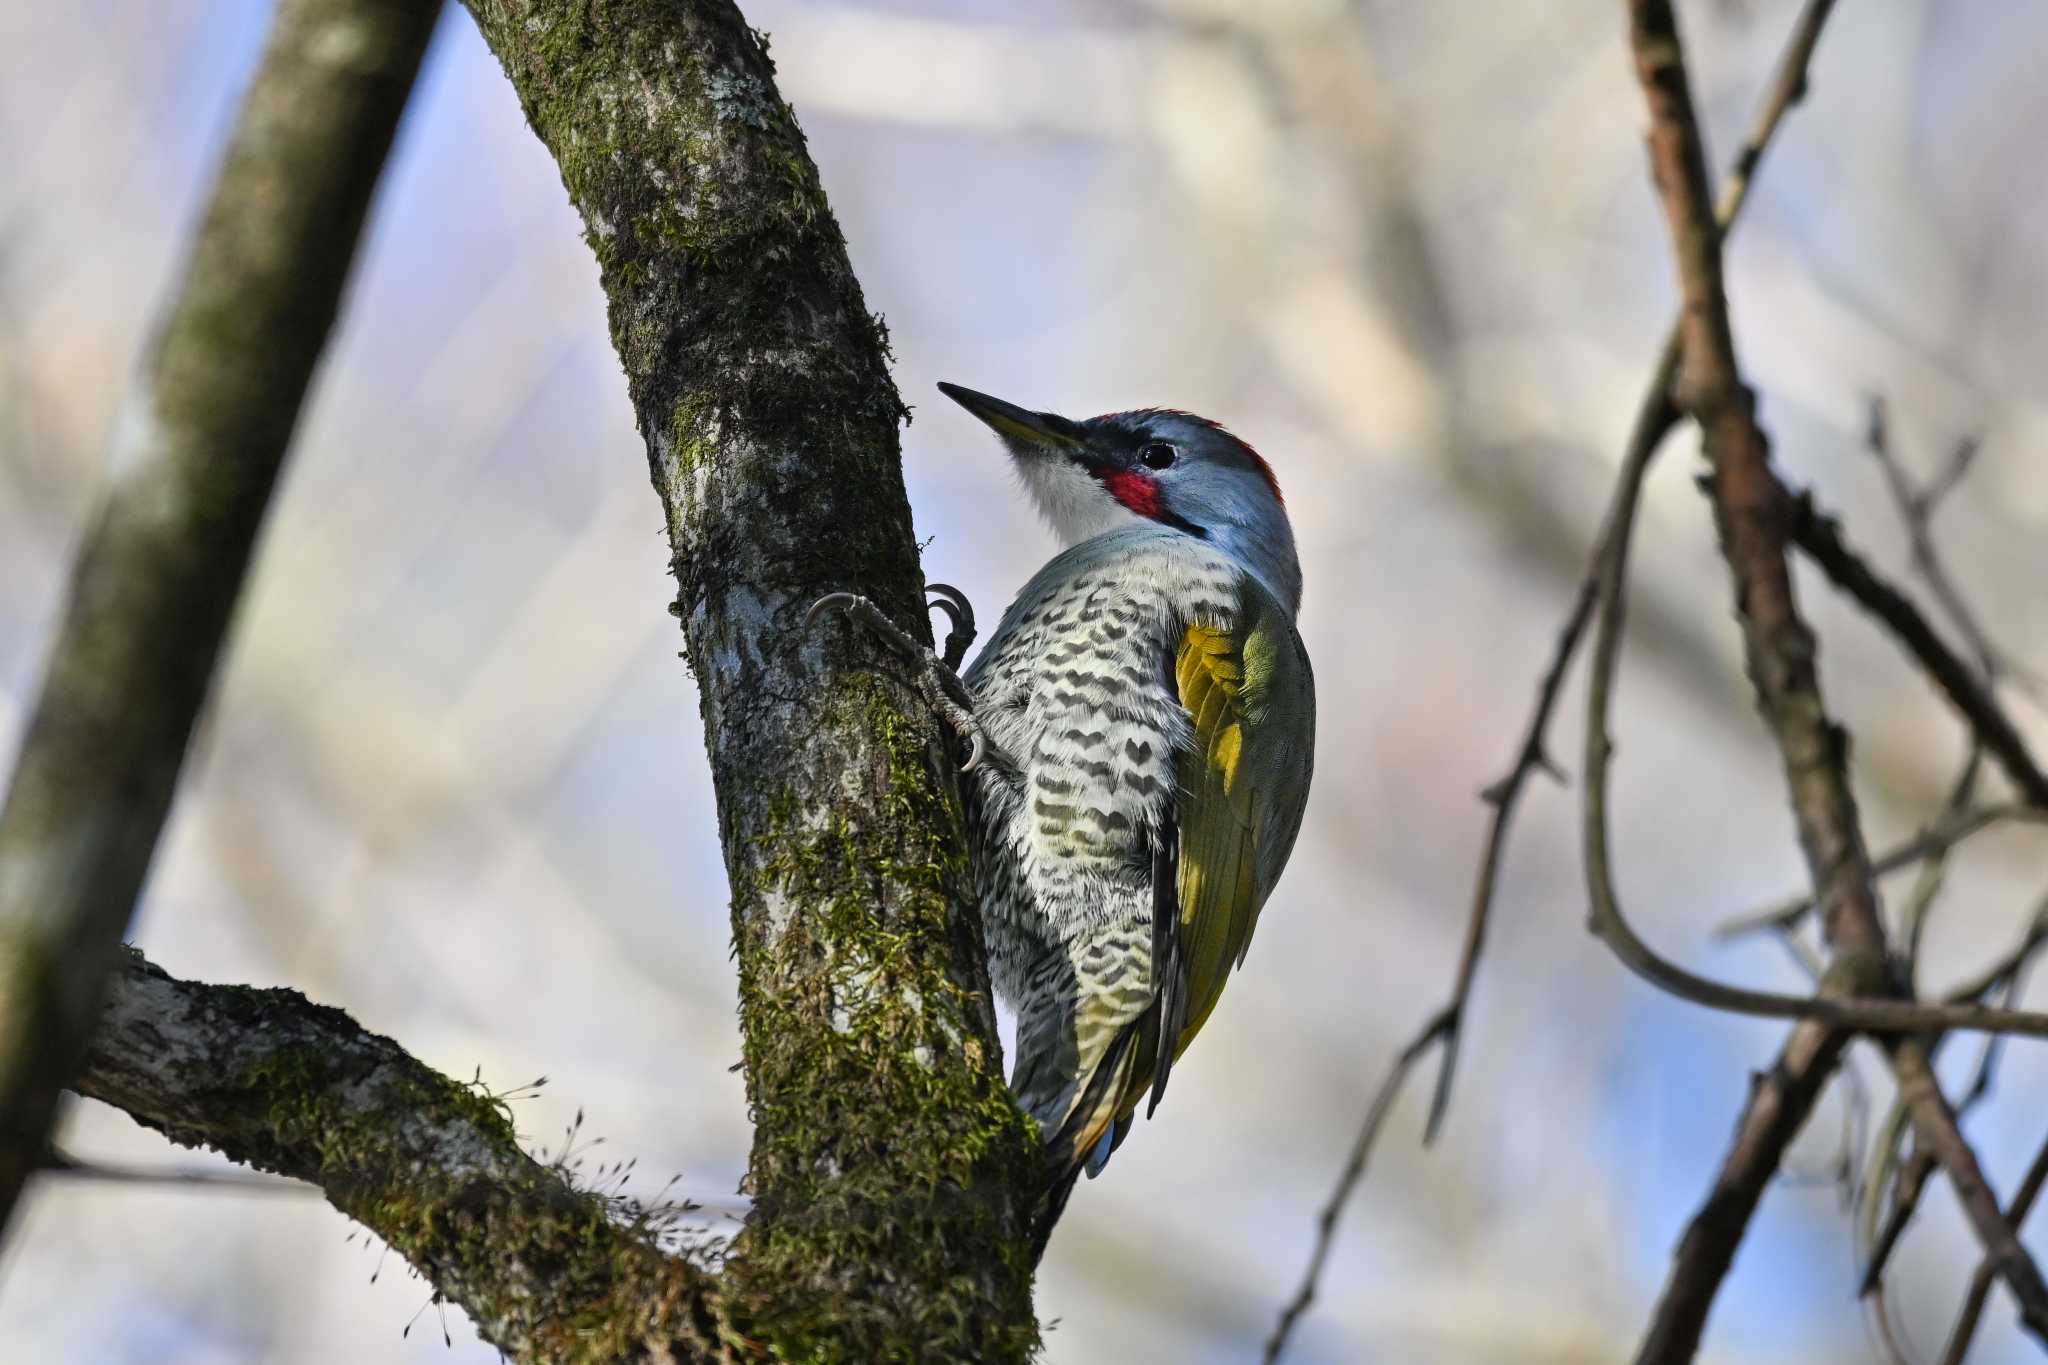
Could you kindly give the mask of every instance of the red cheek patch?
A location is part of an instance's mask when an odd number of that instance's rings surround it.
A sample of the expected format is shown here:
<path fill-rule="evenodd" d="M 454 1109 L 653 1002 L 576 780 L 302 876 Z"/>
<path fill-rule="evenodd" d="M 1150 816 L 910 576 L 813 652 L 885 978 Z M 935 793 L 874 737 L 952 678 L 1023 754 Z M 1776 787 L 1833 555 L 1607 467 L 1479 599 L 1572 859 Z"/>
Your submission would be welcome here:
<path fill-rule="evenodd" d="M 1099 470 L 1096 475 L 1113 497 L 1136 514 L 1153 519 L 1161 519 L 1164 510 L 1158 482 L 1150 476 L 1134 470 Z"/>

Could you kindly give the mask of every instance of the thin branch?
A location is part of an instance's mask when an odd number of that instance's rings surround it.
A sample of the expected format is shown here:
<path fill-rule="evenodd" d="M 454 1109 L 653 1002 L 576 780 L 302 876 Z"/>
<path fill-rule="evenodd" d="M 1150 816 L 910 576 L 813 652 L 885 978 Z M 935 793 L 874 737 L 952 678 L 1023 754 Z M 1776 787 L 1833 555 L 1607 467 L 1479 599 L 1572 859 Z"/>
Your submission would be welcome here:
<path fill-rule="evenodd" d="M 439 9 L 438 0 L 285 0 L 276 20 L 179 286 L 117 431 L 111 485 L 73 565 L 62 622 L 0 819 L 0 1234 L 4 1232 L 25 1181 L 42 1159 L 57 1100 L 84 1052 L 215 667 L 261 522 L 316 364 L 335 320 L 366 212 Z"/>
<path fill-rule="evenodd" d="M 1263 1351 L 1264 1365 L 1274 1365 L 1280 1358 L 1296 1322 L 1310 1306 L 1342 1212 L 1356 1183 L 1362 1178 L 1370 1153 L 1411 1069 L 1430 1047 L 1441 1040 L 1454 1025 L 1448 1013 L 1439 1013 L 1399 1052 L 1375 1096 L 1334 1189 L 1317 1218 L 1317 1235 L 1311 1259 L 1298 1289 L 1284 1309 Z"/>
<path fill-rule="evenodd" d="M 1531 771 L 1561 775 L 1546 751 L 1546 734 L 1561 690 L 1592 613 L 1596 581 L 1611 538 L 1617 493 L 1612 497 L 1567 618 L 1560 632 L 1515 762 L 1508 774 L 1481 794 L 1492 810 L 1450 1003 L 1444 1008 L 1443 1056 L 1425 1130 L 1425 1143 L 1434 1142 L 1447 1111 L 1462 1038 L 1462 1024 L 1490 919 L 1497 878 L 1516 801 Z M 1716 205 L 1716 220 L 1723 234 L 1734 230 L 1768 148 L 1789 111 L 1802 101 L 1809 87 L 1809 67 L 1835 0 L 1809 0 L 1797 21 Z M 1680 357 L 1682 319 L 1673 320 L 1624 447 L 1623 466 L 1650 459 L 1681 416 L 1671 397 Z"/>
<path fill-rule="evenodd" d="M 1956 585 L 1934 543 L 1931 524 L 1934 513 L 1967 473 L 1981 447 L 1976 440 L 1961 441 L 1937 477 L 1917 490 L 1892 448 L 1886 407 L 1881 397 L 1873 395 L 1869 401 L 1865 444 L 1879 465 L 1908 536 L 1912 563 L 1974 655 L 1986 687 L 1994 683 L 2006 665 Z"/>
<path fill-rule="evenodd" d="M 1872 872 L 1847 774 L 1846 736 L 1827 717 L 1817 675 L 1818 646 L 1796 603 L 1786 551 L 1793 511 L 1775 474 L 1738 366 L 1722 280 L 1721 235 L 1711 210 L 1703 146 L 1692 103 L 1680 36 L 1668 0 L 1630 0 L 1630 40 L 1650 117 L 1649 150 L 1685 300 L 1680 403 L 1698 421 L 1714 476 L 1709 485 L 1723 553 L 1731 571 L 1749 671 L 1761 711 L 1780 748 L 1799 839 L 1824 910 L 1821 929 L 1831 955 L 1821 996 L 1893 993 Z M 2002 1217 L 1932 1075 L 1922 1039 L 1906 1037 L 1887 1047 L 1923 1143 L 1938 1155 L 1984 1244 L 2021 1304 L 2023 1318 L 2035 1332 L 2048 1335 L 2048 1286 Z M 1705 1317 L 1754 1207 L 1754 1196 L 1736 1216 L 1720 1219 L 1702 1251 L 1689 1228 L 1638 1360 L 1689 1360 L 1696 1351 Z M 1602 785 L 1609 748 L 1604 722 L 1622 611 L 1627 525 L 1618 521 L 1589 702 L 1586 825 L 1588 879 L 1605 937 L 1624 927 L 1607 881 Z M 1771 1133 L 1787 1140 L 1805 1115 L 1759 1085 L 1738 1127 L 1737 1152 L 1742 1152 L 1759 1108 L 1769 1108 Z M 1840 1044 L 1824 1037 L 1811 1040 L 1812 1068 L 1799 1091 L 1808 1107 L 1839 1058 Z M 1782 1160 L 1783 1145 L 1758 1144 L 1759 1161 L 1746 1170 L 1756 1194 Z"/>
<path fill-rule="evenodd" d="M 1907 1108 L 1903 1094 L 1894 1104 L 1885 1139 L 1875 1150 L 1863 1200 L 1869 1247 L 1859 1291 L 1861 1295 L 1883 1294 L 1883 1275 L 1893 1250 L 1913 1217 L 1929 1177 L 1940 1163 L 1937 1153 L 1920 1147 L 1902 1167 L 1897 1165 Z M 2048 897 L 2038 903 L 2020 943 L 1978 977 L 1950 990 L 1950 1000 L 1973 1000 L 1999 990 L 2008 1004 L 2018 996 L 2027 968 L 2048 938 Z M 2003 1037 L 1991 1034 L 1984 1039 L 1972 1069 L 1972 1077 L 1954 1107 L 1959 1120 L 1991 1095 Z M 1882 1188 L 1895 1166 L 1898 1170 L 1891 1207 L 1881 1228 L 1869 1229 Z M 1941 1044 L 1939 1036 L 1929 1042 L 1930 1053 Z"/>
<path fill-rule="evenodd" d="M 1997 652 L 1948 578 L 1932 536 L 1930 521 L 1941 500 L 1958 485 L 1978 446 L 1965 441 L 1938 479 L 1923 490 L 1915 490 L 1891 449 L 1883 401 L 1872 398 L 1867 443 L 1883 469 L 1897 511 L 1912 540 L 1914 564 L 1972 647 L 1977 683 L 1989 694 L 2002 667 Z M 1895 1358 L 1907 1358 L 1894 1338 L 1883 1275 L 1940 1160 L 1936 1153 L 1920 1146 L 1902 1166 L 1899 1148 L 1905 1131 L 1906 1104 L 1903 1097 L 1895 1100 L 1885 1139 L 1875 1147 L 1862 1198 L 1859 1221 L 1867 1246 L 1860 1294 L 1875 1297 L 1878 1324 Z M 2019 944 L 1975 978 L 1950 989 L 1949 1000 L 1977 1000 L 1998 990 L 2008 1006 L 2017 999 L 2027 967 L 2048 935 L 2048 898 L 2037 905 Z M 1931 904 L 1942 883 L 1951 846 L 1945 844 L 1929 855 L 1912 894 L 1899 916 L 1908 982 L 1917 982 L 1920 949 Z M 1959 1119 L 1990 1095 L 2005 1039 L 1995 1034 L 1982 1040 L 1969 1083 L 1955 1107 Z M 1983 737 L 1973 731 L 1968 755 L 1947 800 L 1945 820 L 1961 819 L 1974 796 L 1984 754 Z M 1892 1203 L 1881 1228 L 1876 1225 L 1876 1211 L 1889 1180 Z"/>
<path fill-rule="evenodd" d="M 1433 1014 L 1402 1050 L 1380 1088 L 1317 1221 L 1317 1233 L 1310 1258 L 1297 1289 L 1282 1312 L 1265 1349 L 1264 1362 L 1271 1365 L 1279 1360 L 1298 1320 L 1312 1303 L 1341 1215 L 1364 1171 L 1372 1148 L 1414 1064 L 1434 1045 L 1444 1049 L 1424 1136 L 1425 1145 L 1435 1139 L 1448 1105 L 1464 1014 L 1483 947 L 1510 821 L 1523 784 L 1532 770 L 1557 771 L 1545 751 L 1545 734 L 1593 605 L 1593 590 L 1610 536 L 1603 530 L 1538 690 L 1537 701 L 1513 769 L 1481 795 L 1493 810 L 1450 1004 Z M 1630 448 L 1640 463 L 1652 458 L 1671 422 L 1667 392 L 1675 364 L 1675 350 L 1667 345 L 1666 357 L 1640 409 Z"/>
<path fill-rule="evenodd" d="M 1963 1307 L 1943 1353 L 1943 1365 L 1963 1365 L 1997 1273 L 1997 1265 L 1988 1255 L 1975 1270 Z M 2007 1223 L 2015 1229 L 2022 1225 L 2048 1178 L 2048 1141 L 2038 1151 L 2006 1214 Z"/>
<path fill-rule="evenodd" d="M 1492 809 L 1450 1002 L 1430 1018 L 1400 1054 L 1372 1107 L 1318 1222 L 1317 1239 L 1302 1280 L 1267 1345 L 1266 1361 L 1277 1362 L 1296 1321 L 1312 1300 L 1342 1210 L 1363 1173 L 1370 1150 L 1413 1063 L 1433 1044 L 1442 1043 L 1443 1055 L 1425 1129 L 1425 1143 L 1435 1140 L 1447 1112 L 1462 1039 L 1462 1026 L 1488 930 L 1500 866 L 1517 799 L 1532 770 L 1556 771 L 1545 749 L 1548 726 L 1594 606 L 1594 588 L 1612 540 L 1615 509 L 1679 418 L 1671 397 L 1680 353 L 1680 321 L 1674 321 L 1640 405 L 1624 454 L 1624 472 L 1538 689 L 1537 701 L 1510 772 L 1482 794 Z M 1716 208 L 1721 229 L 1732 230 L 1745 205 L 1757 171 L 1786 114 L 1806 95 L 1808 69 L 1834 0 L 1810 0 L 1803 9 Z"/>
<path fill-rule="evenodd" d="M 1882 877 L 1946 852 L 1977 833 L 2009 821 L 2048 824 L 2048 813 L 2024 804 L 2004 803 L 1946 815 L 1938 822 L 1872 859 L 1872 874 Z M 1712 930 L 1714 938 L 1726 940 L 1765 930 L 1788 931 L 1816 907 L 1816 899 L 1811 893 L 1803 893 L 1724 921 Z"/>
<path fill-rule="evenodd" d="M 1943 849 L 1930 856 L 1919 868 L 1913 888 L 1895 915 L 1896 937 L 1903 941 L 1904 982 L 1907 993 L 1918 994 L 1919 971 L 1925 932 L 1934 905 L 1946 883 L 1951 849 Z M 1941 810 L 1944 819 L 1955 819 L 1974 806 L 1986 759 L 1982 741 L 1971 735 L 1966 756 Z"/>
<path fill-rule="evenodd" d="M 333 1205 L 403 1254 L 438 1291 L 467 1310 L 486 1339 L 520 1360 L 723 1359 L 731 1337 L 713 1279 L 698 1267 L 663 1252 L 651 1226 L 618 1221 L 604 1196 L 575 1188 L 560 1169 L 537 1162 L 521 1150 L 502 1100 L 432 1071 L 389 1040 L 367 1032 L 341 1011 L 310 1003 L 296 992 L 186 983 L 131 953 L 115 975 L 101 1024 L 75 1085 L 80 1094 L 113 1105 L 183 1146 L 215 1148 L 234 1161 L 318 1186 Z"/>
<path fill-rule="evenodd" d="M 1974 734 L 2030 805 L 2048 809 L 2048 775 L 2037 765 L 2023 738 L 1976 671 L 1947 645 L 1911 600 L 1886 580 L 1848 545 L 1836 520 L 1818 511 L 1806 493 L 1790 498 L 1788 529 L 1792 539 L 1834 584 L 1881 621 L 1922 667 L 1968 724 Z"/>
<path fill-rule="evenodd" d="M 1888 1111 L 1877 1140 L 1872 1146 L 1859 1191 L 1855 1220 L 1855 1237 L 1865 1273 L 1858 1294 L 1870 1300 L 1879 1334 L 1894 1361 L 1911 1361 L 1912 1355 L 1899 1340 L 1881 1275 L 1936 1164 L 1928 1154 L 1917 1152 L 1902 1166 L 1898 1160 L 1911 1124 L 1904 1101 L 1895 1097 Z M 1893 1195 L 1892 1208 L 1880 1227 L 1880 1210 L 1888 1182 Z"/>
<path fill-rule="evenodd" d="M 2010 949 L 1974 976 L 1951 988 L 1946 997 L 1951 1002 L 1977 1001 L 2002 987 L 2010 991 L 2020 974 L 2048 941 L 2048 898 L 2038 903 L 2020 940 Z"/>
<path fill-rule="evenodd" d="M 2019 1240 L 2013 1223 L 2000 1207 L 1975 1154 L 1963 1135 L 1955 1112 L 1941 1092 L 1924 1041 L 1911 1039 L 1898 1041 L 1890 1049 L 1901 1098 L 1907 1103 L 1915 1124 L 1916 1143 L 1935 1157 L 1985 1250 L 1987 1262 L 2018 1299 L 2022 1322 L 2036 1337 L 2048 1342 L 2048 1287 L 2032 1257 Z"/>
<path fill-rule="evenodd" d="M 1462 1041 L 1462 1024 L 1485 941 L 1498 876 L 1515 807 L 1528 776 L 1536 770 L 1560 777 L 1560 771 L 1546 752 L 1546 731 L 1593 605 L 1594 573 L 1589 570 L 1580 583 L 1571 611 L 1558 636 L 1550 663 L 1539 683 L 1537 701 L 1511 771 L 1483 791 L 1482 799 L 1492 810 L 1450 1002 L 1427 1025 L 1417 1040 L 1440 1039 L 1443 1050 L 1424 1133 L 1425 1146 L 1435 1141 L 1447 1112 Z M 1595 546 L 1607 542 L 1604 530 Z M 1340 1177 L 1339 1193 L 1345 1188 Z"/>
<path fill-rule="evenodd" d="M 1823 974 L 1821 995 L 1799 996 L 1734 986 L 1699 975 L 1662 956 L 1638 935 L 1622 909 L 1613 882 L 1607 843 L 1605 782 L 1611 749 L 1604 734 L 1589 733 L 1583 819 L 1593 930 L 1628 969 L 1670 995 L 1707 1008 L 1748 1016 L 1816 1021 L 1833 1027 L 1877 1034 L 1912 1034 L 1958 1030 L 2048 1038 L 2048 1013 L 1958 1001 L 1926 1002 L 1878 993 L 1888 988 L 1885 958 L 1859 955 L 1846 962 L 1838 951 Z M 1612 674 L 1598 686 L 1599 718 L 1604 720 Z M 2002 958 L 1991 970 L 2002 970 L 2007 959 Z"/>

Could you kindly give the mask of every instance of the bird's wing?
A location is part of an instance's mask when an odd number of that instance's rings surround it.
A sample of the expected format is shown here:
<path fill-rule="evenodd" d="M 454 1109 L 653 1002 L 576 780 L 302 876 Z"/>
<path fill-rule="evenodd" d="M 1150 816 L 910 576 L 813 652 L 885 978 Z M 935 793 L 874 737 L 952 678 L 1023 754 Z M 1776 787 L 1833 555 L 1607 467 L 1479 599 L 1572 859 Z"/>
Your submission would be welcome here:
<path fill-rule="evenodd" d="M 1288 613 L 1248 574 L 1242 583 L 1234 619 L 1226 623 L 1194 622 L 1186 627 L 1174 667 L 1178 694 L 1191 722 L 1193 741 L 1179 762 L 1179 796 L 1155 857 L 1154 978 L 1159 995 L 1159 1042 L 1151 1081 L 1151 1107 L 1156 1109 L 1173 1063 L 1195 1036 L 1220 996 L 1230 971 L 1246 955 L 1260 909 L 1278 877 L 1299 830 L 1312 770 L 1315 714 L 1311 667 Z"/>

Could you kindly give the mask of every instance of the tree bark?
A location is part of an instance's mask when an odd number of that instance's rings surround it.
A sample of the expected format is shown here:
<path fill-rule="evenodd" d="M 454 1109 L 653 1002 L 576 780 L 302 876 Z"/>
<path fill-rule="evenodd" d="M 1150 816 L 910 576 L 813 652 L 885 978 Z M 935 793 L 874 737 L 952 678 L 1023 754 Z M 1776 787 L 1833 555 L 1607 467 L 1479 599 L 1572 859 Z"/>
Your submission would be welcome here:
<path fill-rule="evenodd" d="M 519 1360 L 605 1362 L 728 1358 L 713 1277 L 663 1250 L 647 1217 L 623 1217 L 604 1197 L 575 1188 L 563 1170 L 536 1162 L 520 1148 L 505 1104 L 482 1089 L 441 1076 L 337 1010 L 313 1004 L 295 992 L 179 981 L 132 953 L 115 974 L 103 1020 L 76 1083 L 81 1094 L 113 1104 L 178 1144 L 216 1148 L 235 1161 L 318 1185 L 332 1204 L 407 1258 L 438 1292 L 465 1309 L 485 1337 Z"/>
<path fill-rule="evenodd" d="M 112 485 L 78 555 L 53 655 L 0 816 L 0 1233 L 27 1178 L 42 1160 L 58 1095 L 79 1062 L 170 802 L 186 746 L 209 686 L 259 527 L 315 367 L 334 322 L 369 202 L 439 10 L 437 0 L 284 0 L 183 277 L 113 439 Z"/>
<path fill-rule="evenodd" d="M 809 604 L 835 589 L 863 592 L 920 639 L 930 638 L 897 441 L 905 410 L 889 377 L 885 331 L 867 310 L 796 119 L 776 90 L 764 43 L 728 0 L 467 0 L 536 132 L 554 155 L 600 266 L 612 330 L 667 521 L 689 661 L 698 683 L 730 884 L 748 1093 L 755 1134 L 748 1185 L 756 1204 L 725 1272 L 750 1336 L 802 1359 L 1021 1359 L 1036 1343 L 1024 1218 L 1035 1181 L 1034 1143 L 1004 1084 L 951 753 L 901 660 L 843 622 L 805 631 Z"/>

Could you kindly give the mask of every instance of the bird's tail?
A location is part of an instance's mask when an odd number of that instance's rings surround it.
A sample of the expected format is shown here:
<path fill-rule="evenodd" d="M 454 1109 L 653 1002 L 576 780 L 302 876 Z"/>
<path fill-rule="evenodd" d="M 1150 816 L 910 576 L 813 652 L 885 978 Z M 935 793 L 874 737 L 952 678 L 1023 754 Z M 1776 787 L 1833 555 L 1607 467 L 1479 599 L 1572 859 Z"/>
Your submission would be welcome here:
<path fill-rule="evenodd" d="M 1019 1051 L 1013 1085 L 1019 1104 L 1039 1121 L 1045 1161 L 1045 1190 L 1033 1218 L 1034 1260 L 1041 1255 L 1080 1175 L 1098 1175 L 1130 1130 L 1138 1103 L 1151 1083 L 1157 1040 L 1157 1008 L 1148 1003 L 1123 1011 L 1121 1019 L 1097 1009 L 1066 1015 L 1053 1047 L 1045 1047 L 1046 1031 L 1033 1029 L 1031 1019 L 1020 1020 Z"/>

